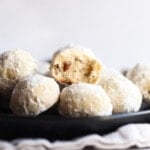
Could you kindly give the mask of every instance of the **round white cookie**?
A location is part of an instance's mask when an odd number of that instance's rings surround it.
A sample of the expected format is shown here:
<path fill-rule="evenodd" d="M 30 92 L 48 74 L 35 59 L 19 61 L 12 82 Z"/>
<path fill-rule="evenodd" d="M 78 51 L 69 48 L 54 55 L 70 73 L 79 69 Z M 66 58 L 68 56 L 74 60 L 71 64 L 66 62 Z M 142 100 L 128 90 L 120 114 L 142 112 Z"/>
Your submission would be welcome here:
<path fill-rule="evenodd" d="M 122 75 L 116 72 L 113 72 L 111 71 L 106 70 L 102 72 L 102 76 L 101 79 L 100 84 L 103 88 L 107 94 L 110 98 L 113 105 L 113 112 L 116 113 L 131 112 L 135 112 L 139 110 L 141 106 L 142 100 L 142 96 L 138 87 L 133 83 Z"/>
<path fill-rule="evenodd" d="M 30 53 L 27 52 L 22 50 L 16 49 L 17 50 L 7 51 L 5 52 L 0 55 L 0 93 L 1 95 L 5 94 L 6 95 L 10 95 L 7 93 L 9 93 L 13 90 L 14 86 L 17 82 L 25 77 L 34 73 L 35 73 L 36 69 L 37 69 L 37 65 L 36 60 L 32 57 Z"/>
<path fill-rule="evenodd" d="M 16 85 L 14 90 L 13 90 L 10 103 L 10 107 L 14 114 L 19 115 L 32 116 L 37 115 L 45 111 L 54 105 L 58 100 L 60 91 L 59 92 L 59 87 L 55 80 L 53 78 L 47 77 L 40 75 L 34 75 L 26 78 L 20 82 Z"/>
<path fill-rule="evenodd" d="M 85 83 L 81 83 L 77 84 L 73 84 L 63 89 L 60 95 L 59 110 L 60 114 L 65 116 L 76 117 L 80 117 L 99 116 L 104 116 L 111 115 L 112 113 L 112 105 L 110 99 L 102 88 L 102 87 L 98 85 L 94 85 Z"/>
<path fill-rule="evenodd" d="M 80 47 L 70 46 L 72 47 L 66 47 L 59 51 L 55 53 L 52 59 L 51 68 L 51 74 L 59 83 L 66 84 L 79 83 L 81 82 L 94 84 L 98 83 L 100 79 L 100 75 L 102 68 L 102 67 L 101 63 L 97 60 L 93 54 L 89 49 L 85 49 Z"/>
<path fill-rule="evenodd" d="M 140 90 L 143 95 L 145 101 L 149 103 L 150 103 L 150 64 L 143 63 L 139 63 L 135 65 L 132 69 L 127 72 L 126 77 L 132 81 L 138 86 Z"/>

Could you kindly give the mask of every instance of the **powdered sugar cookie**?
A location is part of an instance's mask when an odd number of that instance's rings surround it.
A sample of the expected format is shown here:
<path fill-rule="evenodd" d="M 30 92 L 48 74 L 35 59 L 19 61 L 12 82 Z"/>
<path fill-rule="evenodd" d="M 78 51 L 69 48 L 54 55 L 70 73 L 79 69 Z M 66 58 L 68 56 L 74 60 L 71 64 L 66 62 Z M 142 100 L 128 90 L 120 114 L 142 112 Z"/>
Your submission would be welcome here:
<path fill-rule="evenodd" d="M 142 100 L 142 96 L 140 92 L 140 91 L 136 85 L 122 75 L 118 73 L 110 71 L 104 70 L 106 71 L 102 72 L 102 75 L 100 83 L 107 94 L 110 98 L 113 105 L 113 111 L 114 113 L 131 112 L 135 112 L 139 110 L 141 106 Z"/>
<path fill-rule="evenodd" d="M 149 103 L 150 103 L 150 64 L 146 63 L 148 64 L 144 63 L 139 63 L 135 65 L 132 69 L 127 72 L 126 77 L 132 81 L 138 86 L 140 90 L 143 95 L 145 101 Z"/>
<path fill-rule="evenodd" d="M 69 84 L 82 82 L 94 84 L 98 83 L 100 79 L 100 72 L 101 74 L 102 67 L 101 63 L 98 61 L 90 50 L 82 49 L 84 48 L 74 47 L 67 47 L 63 49 L 55 53 L 55 54 L 52 59 L 51 68 L 51 73 L 54 78 L 59 82 L 65 84 Z"/>
<path fill-rule="evenodd" d="M 73 117 L 78 117 L 97 116 L 104 116 L 111 115 L 112 113 L 112 106 L 111 102 L 109 98 L 106 94 L 102 87 L 98 85 L 94 85 L 85 83 L 81 83 L 77 84 L 73 84 L 63 89 L 60 95 L 59 112 L 63 115 Z"/>
<path fill-rule="evenodd" d="M 34 75 L 26 78 L 17 84 L 14 90 L 13 91 L 11 98 L 10 106 L 14 114 L 18 115 L 22 115 L 31 116 L 37 115 L 53 106 L 58 100 L 59 96 L 59 87 L 55 80 L 52 78 L 47 77 L 40 75 Z"/>

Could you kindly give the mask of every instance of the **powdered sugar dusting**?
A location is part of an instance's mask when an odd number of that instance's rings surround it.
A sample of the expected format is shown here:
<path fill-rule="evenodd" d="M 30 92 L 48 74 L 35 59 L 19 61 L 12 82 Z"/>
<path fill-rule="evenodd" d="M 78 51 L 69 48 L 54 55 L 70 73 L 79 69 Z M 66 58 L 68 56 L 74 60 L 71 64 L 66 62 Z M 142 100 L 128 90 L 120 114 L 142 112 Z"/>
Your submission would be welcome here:
<path fill-rule="evenodd" d="M 105 92 L 100 85 L 94 85 L 86 83 L 79 83 L 77 84 L 73 84 L 63 89 L 63 90 L 60 96 L 60 105 L 59 109 L 60 113 L 64 115 L 68 115 L 72 117 L 95 116 L 97 115 L 102 116 L 108 115 L 112 114 L 112 106 L 111 102 L 109 98 Z"/>
<path fill-rule="evenodd" d="M 145 99 L 143 99 L 149 103 L 150 103 L 150 92 L 149 94 L 150 88 L 150 64 L 148 63 L 139 63 L 135 65 L 132 69 L 127 72 L 126 77 L 128 78 L 136 84 L 139 88 Z"/>
<path fill-rule="evenodd" d="M 58 50 L 59 52 L 63 51 L 67 49 L 71 49 L 72 48 L 83 52 L 87 54 L 91 57 L 96 58 L 94 54 L 91 49 L 78 45 L 71 43 L 63 47 Z"/>
<path fill-rule="evenodd" d="M 108 95 L 111 99 L 113 106 L 113 110 L 115 113 L 128 112 L 137 111 L 140 109 L 142 101 L 142 96 L 137 86 L 129 80 L 122 75 L 117 73 L 110 72 L 106 72 L 105 70 L 105 72 L 102 76 L 100 83 Z"/>

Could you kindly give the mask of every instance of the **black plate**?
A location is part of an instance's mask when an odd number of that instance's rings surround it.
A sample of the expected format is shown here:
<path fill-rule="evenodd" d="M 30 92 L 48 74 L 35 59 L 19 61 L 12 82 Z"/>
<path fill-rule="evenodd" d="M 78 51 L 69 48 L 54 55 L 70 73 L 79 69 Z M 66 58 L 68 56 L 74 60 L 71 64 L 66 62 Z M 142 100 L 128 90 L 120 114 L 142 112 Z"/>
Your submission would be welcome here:
<path fill-rule="evenodd" d="M 10 140 L 18 138 L 46 138 L 52 141 L 55 140 L 66 140 L 90 134 L 95 134 L 93 133 L 101 134 L 101 135 L 115 130 L 122 125 L 130 123 L 146 123 L 150 122 L 150 112 L 149 108 L 145 104 L 140 112 L 132 113 L 120 114 L 104 117 L 79 118 L 68 118 L 62 117 L 54 113 L 54 115 L 50 115 L 49 113 L 45 113 L 37 117 L 19 117 L 9 114 L 0 114 L 0 139 Z"/>

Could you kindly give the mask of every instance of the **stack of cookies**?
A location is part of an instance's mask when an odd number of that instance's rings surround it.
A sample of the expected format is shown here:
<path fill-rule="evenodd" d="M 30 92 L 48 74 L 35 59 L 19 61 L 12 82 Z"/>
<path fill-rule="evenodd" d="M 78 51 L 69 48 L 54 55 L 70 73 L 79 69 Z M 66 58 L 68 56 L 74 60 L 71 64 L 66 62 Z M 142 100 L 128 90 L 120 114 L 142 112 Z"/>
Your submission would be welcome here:
<path fill-rule="evenodd" d="M 51 62 L 44 63 L 40 63 L 27 52 L 22 50 L 18 50 L 7 51 L 0 55 L 0 94 L 3 98 L 1 101 L 1 106 L 12 110 L 13 115 L 32 116 L 36 116 L 43 112 L 52 108 L 56 103 L 59 114 L 64 116 L 71 117 L 82 117 L 103 116 L 112 115 L 112 113 L 122 113 L 135 112 L 140 110 L 142 102 L 142 93 L 145 98 L 149 99 L 150 95 L 149 91 L 146 91 L 150 86 L 147 81 L 150 81 L 150 67 L 137 66 L 127 72 L 127 78 L 120 73 L 111 70 L 105 67 L 90 49 L 77 46 L 71 45 L 58 50 L 53 56 Z M 144 70 L 144 73 L 140 73 Z"/>

